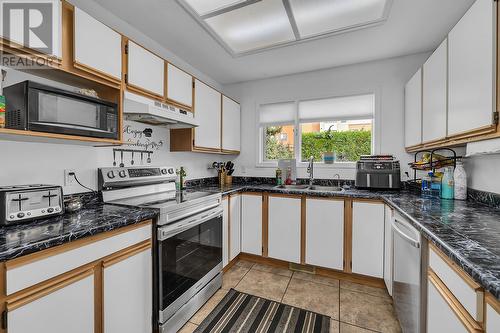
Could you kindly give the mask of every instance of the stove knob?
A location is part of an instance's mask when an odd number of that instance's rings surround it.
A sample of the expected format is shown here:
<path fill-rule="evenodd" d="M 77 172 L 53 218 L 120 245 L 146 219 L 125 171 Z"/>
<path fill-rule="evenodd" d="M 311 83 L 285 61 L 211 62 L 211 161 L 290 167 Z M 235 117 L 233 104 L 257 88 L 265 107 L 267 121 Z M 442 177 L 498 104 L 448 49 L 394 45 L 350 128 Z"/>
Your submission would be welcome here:
<path fill-rule="evenodd" d="M 15 215 L 10 215 L 10 219 L 14 219 L 15 217 Z"/>
<path fill-rule="evenodd" d="M 169 170 L 168 168 L 168 173 L 170 174 L 174 174 L 174 169 L 170 168 Z"/>
<path fill-rule="evenodd" d="M 167 175 L 167 169 L 163 169 L 162 168 L 161 173 L 165 175 L 166 173 Z"/>
<path fill-rule="evenodd" d="M 113 171 L 109 171 L 107 174 L 107 177 L 111 179 L 115 178 L 115 175 Z"/>
<path fill-rule="evenodd" d="M 26 215 L 24 213 L 20 212 L 17 214 L 18 219 L 19 218 L 22 218 Z"/>
<path fill-rule="evenodd" d="M 54 209 L 52 208 L 48 208 L 47 211 L 47 213 L 53 213 L 54 211 Z"/>
<path fill-rule="evenodd" d="M 119 171 L 119 175 L 121 178 L 125 178 L 126 176 L 126 172 L 124 170 L 120 170 L 122 171 Z"/>

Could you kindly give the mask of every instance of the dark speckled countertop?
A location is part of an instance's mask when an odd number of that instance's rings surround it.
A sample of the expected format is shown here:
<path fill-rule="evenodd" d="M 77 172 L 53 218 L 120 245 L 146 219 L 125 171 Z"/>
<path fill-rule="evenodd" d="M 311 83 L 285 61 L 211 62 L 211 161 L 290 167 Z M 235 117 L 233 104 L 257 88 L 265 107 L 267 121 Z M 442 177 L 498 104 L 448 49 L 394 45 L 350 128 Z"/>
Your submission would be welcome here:
<path fill-rule="evenodd" d="M 78 212 L 19 225 L 9 226 L 0 228 L 0 261 L 4 261 L 59 245 L 86 237 L 113 230 L 125 226 L 135 224 L 150 219 L 154 219 L 158 214 L 156 210 L 115 206 L 96 202 L 95 203 L 87 205 Z"/>
<path fill-rule="evenodd" d="M 475 280 L 500 301 L 500 209 L 491 207 L 471 201 L 442 200 L 435 197 L 424 197 L 403 191 L 399 192 L 377 192 L 353 189 L 340 192 L 323 192 L 304 190 L 291 190 L 277 189 L 271 185 L 235 185 L 221 189 L 215 186 L 200 187 L 200 189 L 219 192 L 225 195 L 240 191 L 258 191 L 274 193 L 305 194 L 313 196 L 381 199 L 405 217 L 430 241 L 435 244 Z"/>

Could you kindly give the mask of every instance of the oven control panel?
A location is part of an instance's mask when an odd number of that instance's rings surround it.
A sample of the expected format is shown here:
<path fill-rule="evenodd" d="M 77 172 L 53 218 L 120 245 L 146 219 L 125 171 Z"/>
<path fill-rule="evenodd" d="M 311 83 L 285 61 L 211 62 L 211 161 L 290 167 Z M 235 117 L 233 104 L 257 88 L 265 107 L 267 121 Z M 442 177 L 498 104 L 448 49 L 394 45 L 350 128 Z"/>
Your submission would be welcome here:
<path fill-rule="evenodd" d="M 139 166 L 137 167 L 123 167 L 101 168 L 98 170 L 99 186 L 100 191 L 105 188 L 116 187 L 120 187 L 145 184 L 158 183 L 170 181 L 175 181 L 176 175 L 175 167 L 159 166 L 160 167 L 152 166 Z"/>

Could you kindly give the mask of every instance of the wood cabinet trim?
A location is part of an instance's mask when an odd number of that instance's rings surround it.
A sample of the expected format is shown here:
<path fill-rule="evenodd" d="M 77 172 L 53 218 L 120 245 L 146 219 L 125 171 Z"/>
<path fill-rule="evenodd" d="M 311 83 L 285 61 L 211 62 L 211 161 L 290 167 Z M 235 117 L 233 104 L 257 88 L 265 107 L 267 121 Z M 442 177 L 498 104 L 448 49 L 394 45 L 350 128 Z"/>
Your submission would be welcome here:
<path fill-rule="evenodd" d="M 476 292 L 482 291 L 484 289 L 476 282 L 454 262 L 446 255 L 439 249 L 433 244 L 429 241 L 429 248 L 439 256 L 460 278 Z"/>
<path fill-rule="evenodd" d="M 344 260 L 343 264 L 344 268 L 344 272 L 351 274 L 352 272 L 352 219 L 353 203 L 352 199 L 345 199 L 344 204 Z"/>
<path fill-rule="evenodd" d="M 165 100 L 169 103 L 175 106 L 184 109 L 188 109 L 185 111 L 193 112 L 194 114 L 194 82 L 193 80 L 194 76 L 188 72 L 181 68 L 175 65 L 167 60 L 164 60 L 165 64 L 164 65 L 164 92 Z M 168 65 L 172 66 L 188 75 L 192 78 L 191 82 L 192 96 L 192 105 L 190 106 L 180 102 L 173 99 L 168 96 L 168 87 L 169 83 L 168 72 Z"/>
<path fill-rule="evenodd" d="M 430 267 L 428 270 L 428 279 L 430 283 L 434 286 L 443 299 L 447 304 L 460 321 L 466 328 L 469 332 L 474 333 L 478 333 L 483 332 L 483 328 L 472 318 L 468 312 L 455 297 L 442 281 L 439 278 L 433 270 Z"/>
<path fill-rule="evenodd" d="M 306 196 L 302 196 L 301 201 L 301 224 L 300 231 L 301 229 L 301 234 L 300 241 L 301 239 L 300 252 L 300 263 L 303 265 L 307 264 L 306 263 L 306 234 L 307 230 L 306 225 L 306 212 L 307 214 Z"/>
<path fill-rule="evenodd" d="M 111 231 L 80 239 L 75 241 L 50 248 L 37 252 L 7 261 L 5 263 L 6 270 L 10 270 L 22 266 L 65 252 L 90 244 L 122 234 L 152 224 L 152 220 L 146 220 L 146 221 L 116 229 Z"/>
<path fill-rule="evenodd" d="M 152 240 L 146 240 L 130 247 L 122 250 L 107 257 L 102 260 L 102 264 L 103 268 L 107 268 L 114 265 L 135 255 L 144 251 L 152 248 Z"/>
<path fill-rule="evenodd" d="M 268 257 L 268 253 L 269 245 L 268 247 L 269 235 L 269 197 L 268 193 L 263 193 L 262 196 L 263 200 L 262 215 L 262 256 L 264 257 Z"/>
<path fill-rule="evenodd" d="M 485 300 L 486 298 L 486 302 L 485 303 L 489 305 L 500 315 L 500 301 L 493 296 L 492 294 L 488 293 L 486 293 Z"/>
<path fill-rule="evenodd" d="M 269 197 L 284 198 L 301 199 L 302 197 L 302 196 L 298 194 L 294 194 L 276 193 L 268 193 L 268 195 Z"/>
<path fill-rule="evenodd" d="M 7 311 L 13 311 L 18 308 L 37 300 L 54 292 L 83 279 L 94 274 L 94 269 L 90 268 L 86 268 L 85 270 L 82 270 L 71 275 L 63 275 L 58 278 L 54 280 L 49 284 L 43 284 L 37 285 L 32 288 L 30 293 L 24 292 L 22 296 L 18 297 L 11 297 L 7 298 Z"/>
<path fill-rule="evenodd" d="M 345 197 L 322 197 L 311 195 L 306 195 L 306 199 L 315 200 L 333 201 L 344 201 L 345 199 Z"/>

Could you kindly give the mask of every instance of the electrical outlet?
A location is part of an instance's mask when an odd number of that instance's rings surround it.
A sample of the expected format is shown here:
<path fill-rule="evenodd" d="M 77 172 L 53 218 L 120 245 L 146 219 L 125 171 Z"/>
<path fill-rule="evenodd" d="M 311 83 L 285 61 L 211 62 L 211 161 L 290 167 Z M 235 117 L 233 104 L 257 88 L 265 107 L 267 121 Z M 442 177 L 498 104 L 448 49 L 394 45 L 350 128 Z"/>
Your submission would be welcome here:
<path fill-rule="evenodd" d="M 75 179 L 74 176 L 70 175 L 70 173 L 75 173 L 75 170 L 73 169 L 65 169 L 64 172 L 64 185 L 67 186 L 73 185 L 75 183 Z"/>

